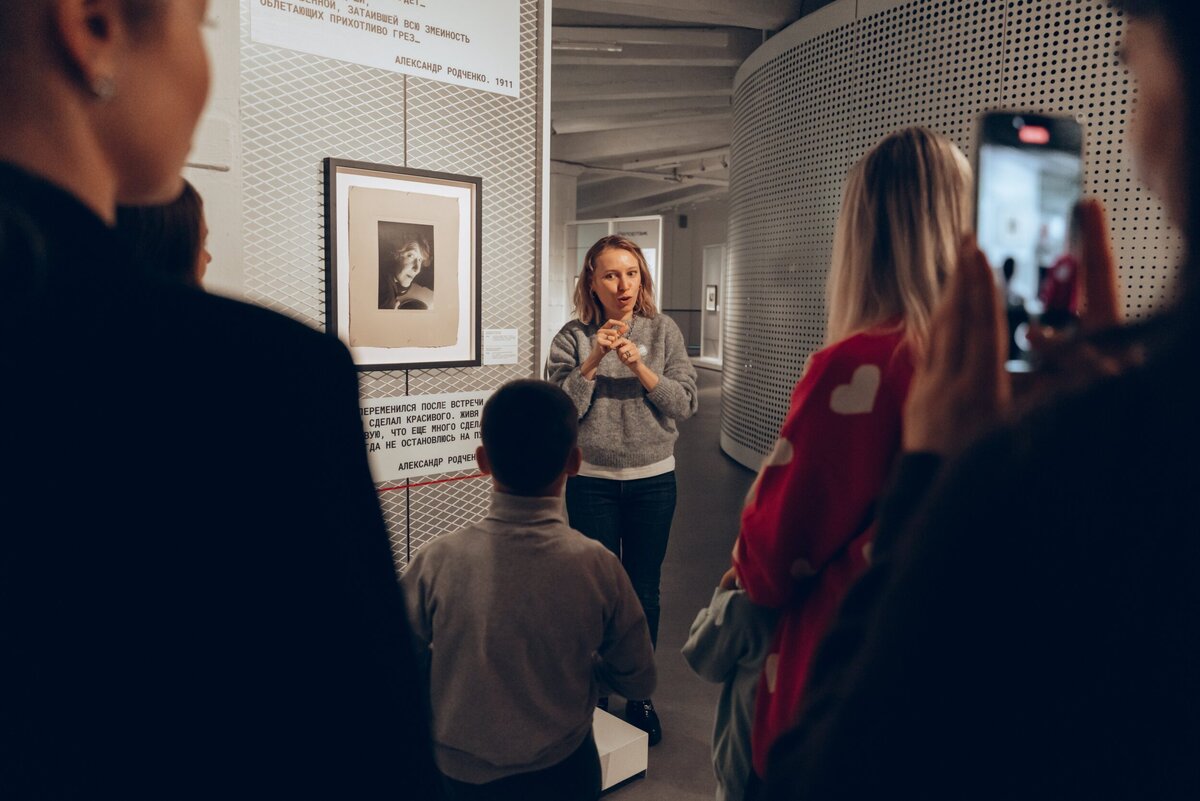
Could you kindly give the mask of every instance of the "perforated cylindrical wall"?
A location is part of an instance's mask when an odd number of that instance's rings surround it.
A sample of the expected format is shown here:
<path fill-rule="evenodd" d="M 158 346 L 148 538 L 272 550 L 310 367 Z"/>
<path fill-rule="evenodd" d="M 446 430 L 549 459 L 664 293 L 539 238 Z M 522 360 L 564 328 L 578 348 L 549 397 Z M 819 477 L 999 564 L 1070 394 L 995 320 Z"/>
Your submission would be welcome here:
<path fill-rule="evenodd" d="M 1138 320 L 1162 305 L 1172 289 L 1181 244 L 1156 201 L 1135 183 L 1122 143 L 1135 89 L 1116 53 L 1123 19 L 1102 0 L 837 0 L 771 39 L 740 69 L 735 84 L 731 171 L 728 291 L 725 308 L 722 449 L 754 469 L 774 441 L 807 357 L 824 344 L 824 293 L 843 181 L 850 166 L 884 135 L 900 127 L 919 124 L 946 134 L 971 157 L 977 115 L 989 107 L 1072 114 L 1085 126 L 1085 192 L 1101 198 L 1109 211 L 1127 316 Z"/>

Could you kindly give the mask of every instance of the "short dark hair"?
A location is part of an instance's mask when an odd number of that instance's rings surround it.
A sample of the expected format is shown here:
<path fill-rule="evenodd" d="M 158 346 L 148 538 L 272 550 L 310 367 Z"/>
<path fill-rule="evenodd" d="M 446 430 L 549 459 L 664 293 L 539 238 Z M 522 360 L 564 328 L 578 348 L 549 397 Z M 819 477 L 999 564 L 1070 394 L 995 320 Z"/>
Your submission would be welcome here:
<path fill-rule="evenodd" d="M 494 393 L 484 406 L 481 429 L 483 444 L 494 477 L 499 483 L 516 494 L 535 495 L 547 489 L 561 474 L 576 443 L 578 427 L 578 413 L 574 402 L 558 387 L 546 381 L 523 379 L 507 383 Z"/>
<path fill-rule="evenodd" d="M 196 269 L 203 244 L 201 223 L 203 211 L 202 200 L 192 185 L 185 181 L 183 190 L 177 199 L 167 204 L 148 206 L 127 206 L 118 208 L 116 230 L 130 252 L 136 267 L 146 273 L 191 285 L 198 284 Z"/>

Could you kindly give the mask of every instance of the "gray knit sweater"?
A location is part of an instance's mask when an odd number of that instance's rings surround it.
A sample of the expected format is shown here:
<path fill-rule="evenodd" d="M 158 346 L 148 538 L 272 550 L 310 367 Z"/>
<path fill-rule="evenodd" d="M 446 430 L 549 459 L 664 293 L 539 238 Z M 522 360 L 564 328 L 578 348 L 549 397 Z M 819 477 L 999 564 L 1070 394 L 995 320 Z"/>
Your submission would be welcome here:
<path fill-rule="evenodd" d="M 631 371 L 611 352 L 600 363 L 593 381 L 584 377 L 579 368 L 591 352 L 593 337 L 600 326 L 575 320 L 566 324 L 552 341 L 546 371 L 547 379 L 563 388 L 576 404 L 580 418 L 579 442 L 585 461 L 598 466 L 616 468 L 640 467 L 671 457 L 678 434 L 675 422 L 689 418 L 698 408 L 695 370 L 688 357 L 682 334 L 673 319 L 661 313 L 652 318 L 634 316 L 628 338 L 642 350 L 642 362 L 660 377 L 653 392 L 647 392 Z"/>
<path fill-rule="evenodd" d="M 437 538 L 414 555 L 401 583 L 415 643 L 428 664 L 435 753 L 440 770 L 455 780 L 478 784 L 549 767 L 571 756 L 590 732 L 597 695 L 611 691 L 633 698 L 648 698 L 655 687 L 655 665 L 645 616 L 623 566 L 604 546 L 567 527 L 562 497 L 521 497 L 493 491 L 488 517 L 459 532 Z"/>

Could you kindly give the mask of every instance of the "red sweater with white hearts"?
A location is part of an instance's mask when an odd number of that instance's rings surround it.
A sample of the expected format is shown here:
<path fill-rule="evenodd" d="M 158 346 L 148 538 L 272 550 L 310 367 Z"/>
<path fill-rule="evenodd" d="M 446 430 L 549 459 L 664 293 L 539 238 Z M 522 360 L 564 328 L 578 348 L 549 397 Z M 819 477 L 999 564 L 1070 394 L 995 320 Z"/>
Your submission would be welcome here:
<path fill-rule="evenodd" d="M 867 566 L 867 547 L 874 534 L 874 505 L 900 448 L 901 417 L 913 370 L 911 354 L 903 339 L 903 331 L 895 323 L 863 331 L 813 354 L 792 395 L 791 406 L 773 451 L 766 459 L 743 510 L 739 537 L 733 553 L 738 578 L 752 602 L 781 611 L 759 685 L 752 743 L 755 771 L 764 776 L 768 751 L 778 736 L 791 727 L 797 718 L 811 658 L 847 590 Z"/>

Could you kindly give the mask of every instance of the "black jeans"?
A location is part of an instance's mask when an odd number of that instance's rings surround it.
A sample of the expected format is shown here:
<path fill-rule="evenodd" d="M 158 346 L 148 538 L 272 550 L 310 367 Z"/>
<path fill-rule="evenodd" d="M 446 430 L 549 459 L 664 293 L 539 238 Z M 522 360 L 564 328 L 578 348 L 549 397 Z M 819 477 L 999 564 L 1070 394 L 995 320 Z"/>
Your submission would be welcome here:
<path fill-rule="evenodd" d="M 660 578 L 676 502 L 676 482 L 674 471 L 648 478 L 625 481 L 579 476 L 567 479 L 566 502 L 570 526 L 589 537 L 598 540 L 621 559 L 646 616 L 652 641 L 656 646 L 660 613 Z"/>
<path fill-rule="evenodd" d="M 590 731 L 581 746 L 566 759 L 550 768 L 516 775 L 481 785 L 460 782 L 443 776 L 443 787 L 447 801 L 595 801 L 600 795 L 602 780 L 600 760 L 593 735 Z"/>

